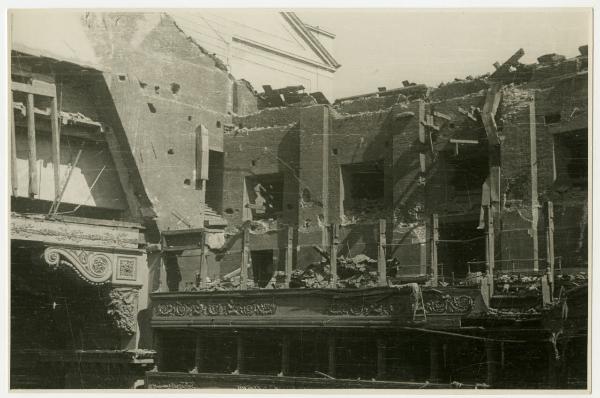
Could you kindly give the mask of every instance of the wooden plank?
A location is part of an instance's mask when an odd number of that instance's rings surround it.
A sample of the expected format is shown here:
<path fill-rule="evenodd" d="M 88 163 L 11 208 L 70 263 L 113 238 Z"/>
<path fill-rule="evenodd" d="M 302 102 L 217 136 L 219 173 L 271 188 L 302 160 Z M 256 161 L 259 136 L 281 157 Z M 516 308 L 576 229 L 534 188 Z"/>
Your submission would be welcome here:
<path fill-rule="evenodd" d="M 27 109 L 28 153 L 29 177 L 29 185 L 28 192 L 30 197 L 34 197 L 39 194 L 37 162 L 36 141 L 34 107 L 34 94 L 28 94 L 27 99 Z"/>
<path fill-rule="evenodd" d="M 55 84 L 41 81 L 37 80 L 33 80 L 32 84 L 28 84 L 20 82 L 11 82 L 12 91 L 17 91 L 22 92 L 33 95 L 37 95 L 54 98 L 56 94 Z"/>
<path fill-rule="evenodd" d="M 539 216 L 538 199 L 538 184 L 537 161 L 537 147 L 536 118 L 535 97 L 530 103 L 529 110 L 530 112 L 529 116 L 530 144 L 530 160 L 531 182 L 531 202 L 532 214 L 531 231 L 533 251 L 533 271 L 539 271 L 539 253 L 538 230 L 538 220 Z"/>
<path fill-rule="evenodd" d="M 11 111 L 10 115 L 11 121 L 11 185 L 12 195 L 16 197 L 18 193 L 18 181 L 17 158 L 16 140 L 15 119 L 14 110 L 12 106 L 13 95 L 11 91 L 10 96 L 11 105 L 10 107 Z"/>
<path fill-rule="evenodd" d="M 204 180 L 208 180 L 209 176 L 208 170 L 209 166 L 209 133 L 207 129 L 202 124 L 196 128 L 195 133 L 195 143 L 196 147 L 195 151 L 196 155 L 196 178 L 197 189 L 200 189 L 201 181 Z"/>
<path fill-rule="evenodd" d="M 432 231 L 431 254 L 432 281 L 432 286 L 434 287 L 438 286 L 438 256 L 437 249 L 439 237 L 439 222 L 437 214 L 432 214 Z"/>
<path fill-rule="evenodd" d="M 293 270 L 293 241 L 294 231 L 293 227 L 289 226 L 288 228 L 287 237 L 286 255 L 285 262 L 285 283 L 288 288 L 291 281 L 291 277 Z"/>
<path fill-rule="evenodd" d="M 249 232 L 247 228 L 243 228 L 242 245 L 242 259 L 241 263 L 240 284 L 240 290 L 247 290 L 248 271 L 248 267 L 250 251 L 249 242 Z"/>
<path fill-rule="evenodd" d="M 54 176 L 54 186 L 55 200 L 57 200 L 60 193 L 61 188 L 60 173 L 60 134 L 59 119 L 56 96 L 51 102 L 51 113 L 50 117 L 52 136 L 51 140 L 52 152 L 52 160 Z"/>
<path fill-rule="evenodd" d="M 331 233 L 330 256 L 330 261 L 331 283 L 331 288 L 337 288 L 337 247 L 339 243 L 338 232 L 338 224 L 334 223 L 331 226 Z"/>
<path fill-rule="evenodd" d="M 377 258 L 378 266 L 378 282 L 379 286 L 387 286 L 386 261 L 385 251 L 386 243 L 386 219 L 379 219 L 379 231 L 378 254 L 378 260 Z"/>

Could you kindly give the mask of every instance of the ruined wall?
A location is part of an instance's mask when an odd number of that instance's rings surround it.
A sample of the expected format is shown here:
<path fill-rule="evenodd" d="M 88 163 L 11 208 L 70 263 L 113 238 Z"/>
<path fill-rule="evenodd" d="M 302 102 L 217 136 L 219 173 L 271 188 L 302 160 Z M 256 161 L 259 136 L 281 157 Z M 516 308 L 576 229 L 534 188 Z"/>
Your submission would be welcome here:
<path fill-rule="evenodd" d="M 209 131 L 209 146 L 211 150 L 223 152 L 222 136 L 224 127 L 231 123 L 234 100 L 234 81 L 217 59 L 209 55 L 182 33 L 167 15 L 132 13 L 126 15 L 106 13 L 100 14 L 90 13 L 83 19 L 96 53 L 106 67 L 105 80 L 120 120 L 122 129 L 134 158 L 146 191 L 158 216 L 159 229 L 201 227 L 201 192 L 195 187 L 196 171 L 196 130 L 202 125 Z M 240 109 L 252 109 L 251 103 L 242 92 L 248 88 L 241 84 L 237 93 L 238 101 L 244 104 Z"/>

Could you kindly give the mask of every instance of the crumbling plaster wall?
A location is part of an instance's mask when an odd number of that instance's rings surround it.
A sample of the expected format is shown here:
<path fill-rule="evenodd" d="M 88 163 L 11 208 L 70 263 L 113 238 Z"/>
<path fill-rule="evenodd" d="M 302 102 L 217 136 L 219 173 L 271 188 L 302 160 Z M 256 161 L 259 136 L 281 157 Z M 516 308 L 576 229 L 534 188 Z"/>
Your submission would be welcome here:
<path fill-rule="evenodd" d="M 122 128 L 134 158 L 147 194 L 156 212 L 159 229 L 196 228 L 201 227 L 201 192 L 195 188 L 196 158 L 196 130 L 201 124 L 209 130 L 209 149 L 222 152 L 223 148 L 223 130 L 231 121 L 234 99 L 234 79 L 228 74 L 219 60 L 206 53 L 182 32 L 169 16 L 153 13 L 88 13 L 84 19 L 95 50 L 105 68 L 105 79 L 120 120 Z M 244 85 L 239 85 L 236 96 L 237 104 L 249 102 L 240 91 L 249 89 Z"/>

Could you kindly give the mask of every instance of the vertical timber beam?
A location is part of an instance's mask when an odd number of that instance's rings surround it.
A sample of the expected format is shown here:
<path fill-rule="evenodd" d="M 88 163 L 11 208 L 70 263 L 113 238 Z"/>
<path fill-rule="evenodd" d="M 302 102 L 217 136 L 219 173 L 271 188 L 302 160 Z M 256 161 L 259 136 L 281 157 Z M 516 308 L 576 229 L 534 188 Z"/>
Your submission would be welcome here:
<path fill-rule="evenodd" d="M 386 243 L 386 219 L 379 219 L 379 231 L 378 254 L 378 273 L 379 281 L 378 279 L 379 286 L 387 286 L 386 261 L 385 251 Z"/>
<path fill-rule="evenodd" d="M 27 102 L 26 106 L 27 118 L 28 146 L 29 183 L 28 193 L 30 197 L 34 197 L 39 194 L 38 183 L 37 157 L 36 148 L 35 116 L 34 105 L 34 95 L 30 93 L 27 96 Z"/>
<path fill-rule="evenodd" d="M 13 105 L 13 95 L 11 90 L 10 97 L 10 107 L 11 133 L 11 187 L 12 195 L 16 197 L 18 193 L 18 182 L 17 159 L 16 139 L 15 120 L 15 115 Z"/>
<path fill-rule="evenodd" d="M 281 375 L 284 376 L 289 375 L 289 359 L 290 343 L 290 339 L 288 333 L 283 333 L 282 337 L 281 348 Z"/>
<path fill-rule="evenodd" d="M 377 380 L 384 380 L 386 373 L 386 358 L 385 354 L 386 348 L 385 340 L 382 338 L 378 338 L 377 341 Z"/>
<path fill-rule="evenodd" d="M 331 233 L 330 256 L 330 261 L 331 283 L 331 288 L 337 288 L 337 256 L 338 236 L 338 224 L 334 223 L 331 226 Z"/>
<path fill-rule="evenodd" d="M 202 243 L 200 261 L 200 289 L 207 289 L 208 268 L 208 264 L 206 258 L 207 236 L 206 230 L 202 234 Z"/>
<path fill-rule="evenodd" d="M 551 298 L 555 297 L 554 296 L 554 282 L 555 266 L 554 243 L 554 219 L 553 202 L 548 201 L 546 206 L 547 234 L 547 252 L 548 270 L 548 274 L 550 286 Z"/>
<path fill-rule="evenodd" d="M 335 378 L 336 370 L 336 336 L 332 330 L 328 335 L 328 375 Z"/>
<path fill-rule="evenodd" d="M 419 116 L 418 114 L 419 119 L 418 128 L 419 141 L 423 146 L 426 142 L 425 137 L 425 125 L 424 127 L 425 119 L 425 104 L 423 100 L 419 100 Z M 423 175 L 426 171 L 426 156 L 425 152 L 422 148 L 419 154 L 420 171 Z"/>
<path fill-rule="evenodd" d="M 239 374 L 243 374 L 245 372 L 244 349 L 244 339 L 241 333 L 242 332 L 238 332 L 236 336 L 236 343 L 237 341 L 236 348 L 236 349 L 237 370 Z"/>
<path fill-rule="evenodd" d="M 439 222 L 437 214 L 432 214 L 432 231 L 431 254 L 432 281 L 432 287 L 438 287 L 438 253 L 437 249 L 439 237 Z"/>
<path fill-rule="evenodd" d="M 56 202 L 61 191 L 60 172 L 60 137 L 59 118 L 57 102 L 57 97 L 55 96 L 51 101 L 51 112 L 50 117 L 52 138 L 51 138 L 53 170 L 54 176 L 54 196 Z"/>
<path fill-rule="evenodd" d="M 241 290 L 247 290 L 248 271 L 248 267 L 250 251 L 249 244 L 249 233 L 248 228 L 243 228 L 242 247 L 242 260 L 241 264 L 240 287 Z"/>
<path fill-rule="evenodd" d="M 435 336 L 430 336 L 430 378 L 431 382 L 439 382 L 440 378 L 440 374 L 441 346 L 439 339 Z"/>
<path fill-rule="evenodd" d="M 285 283 L 288 288 L 291 281 L 291 277 L 293 270 L 293 241 L 294 231 L 293 227 L 289 226 L 287 232 L 287 244 L 286 248 L 285 271 Z"/>
<path fill-rule="evenodd" d="M 494 293 L 494 280 L 495 258 L 495 236 L 493 211 L 491 206 L 486 206 L 484 209 L 486 217 L 487 233 L 486 247 L 487 251 L 487 268 L 489 292 L 490 299 Z"/>
<path fill-rule="evenodd" d="M 162 370 L 164 350 L 162 332 L 154 328 L 153 333 L 153 348 L 156 353 L 154 371 L 160 371 Z"/>
<path fill-rule="evenodd" d="M 530 159 L 531 181 L 531 203 L 532 213 L 531 232 L 533 247 L 533 270 L 538 272 L 539 268 L 538 228 L 539 207 L 538 204 L 538 179 L 537 166 L 536 119 L 535 96 L 530 103 L 529 107 L 530 137 Z"/>
<path fill-rule="evenodd" d="M 197 332 L 196 336 L 195 353 L 195 368 L 194 368 L 197 373 L 199 373 L 203 372 L 204 366 L 204 341 L 200 332 Z"/>
<path fill-rule="evenodd" d="M 327 230 L 326 226 L 329 225 L 329 155 L 330 125 L 330 119 L 329 110 L 327 107 L 323 107 L 323 125 L 322 129 L 323 133 L 322 150 L 322 191 L 323 215 L 323 228 L 322 243 L 324 247 L 327 243 Z"/>
<path fill-rule="evenodd" d="M 499 360 L 498 355 L 498 345 L 494 342 L 486 339 L 485 344 L 486 355 L 487 367 L 487 383 L 490 387 L 494 388 L 496 384 L 498 377 Z"/>

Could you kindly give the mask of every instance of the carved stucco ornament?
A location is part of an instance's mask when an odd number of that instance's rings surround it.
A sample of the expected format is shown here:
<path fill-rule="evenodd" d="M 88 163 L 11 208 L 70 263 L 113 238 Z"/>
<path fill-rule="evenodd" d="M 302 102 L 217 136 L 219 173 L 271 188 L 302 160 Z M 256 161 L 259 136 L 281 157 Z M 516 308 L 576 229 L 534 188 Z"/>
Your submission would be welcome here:
<path fill-rule="evenodd" d="M 51 266 L 57 267 L 62 265 L 69 267 L 75 271 L 84 281 L 95 285 L 107 283 L 111 280 L 113 269 L 112 259 L 104 253 L 87 251 L 82 249 L 72 249 L 60 247 L 47 247 L 44 252 L 44 260 Z"/>
<path fill-rule="evenodd" d="M 136 321 L 137 307 L 137 302 L 139 291 L 137 288 L 114 288 L 109 291 L 109 300 L 107 308 L 107 312 L 116 328 L 127 335 L 131 335 L 135 334 L 137 325 Z"/>

